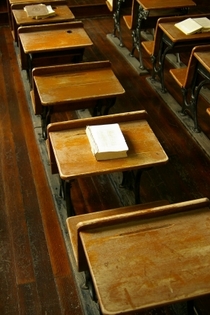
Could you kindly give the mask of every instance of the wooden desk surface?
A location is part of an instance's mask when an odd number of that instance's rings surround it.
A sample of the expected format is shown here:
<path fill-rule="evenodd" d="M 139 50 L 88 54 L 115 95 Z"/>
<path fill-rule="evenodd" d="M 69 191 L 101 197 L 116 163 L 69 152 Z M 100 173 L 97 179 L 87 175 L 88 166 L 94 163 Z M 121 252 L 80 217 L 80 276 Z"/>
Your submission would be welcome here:
<path fill-rule="evenodd" d="M 8 0 L 8 1 L 10 5 L 24 3 L 28 3 L 26 4 L 30 3 L 34 4 L 35 3 L 40 3 L 40 1 L 38 0 L 25 0 L 27 1 L 21 0 Z M 45 0 L 43 1 L 46 2 L 51 2 L 56 1 L 56 2 L 60 0 Z M 62 1 L 64 0 L 61 0 Z"/>
<path fill-rule="evenodd" d="M 201 14 L 203 15 L 193 16 L 185 16 L 181 17 L 181 16 L 171 18 L 171 21 L 164 22 L 160 22 L 159 25 L 159 27 L 167 36 L 173 43 L 180 42 L 190 42 L 195 41 L 195 45 L 198 45 L 199 40 L 200 41 L 204 41 L 210 39 L 210 32 L 199 33 L 188 35 L 186 35 L 178 29 L 174 24 L 178 22 L 184 20 L 189 17 L 197 17 L 206 16 L 210 19 L 210 15 L 208 14 Z"/>
<path fill-rule="evenodd" d="M 175 8 L 192 7 L 197 5 L 192 1 L 190 0 L 173 0 L 169 1 L 163 0 L 137 0 L 140 5 L 141 5 L 143 9 L 148 10 L 168 9 Z"/>
<path fill-rule="evenodd" d="M 25 26 L 18 29 L 19 36 L 22 47 L 25 54 L 38 52 L 39 53 L 43 52 L 70 49 L 87 47 L 93 44 L 91 40 L 85 31 L 83 27 L 78 27 L 76 22 L 65 22 L 67 23 L 47 24 L 32 26 Z"/>
<path fill-rule="evenodd" d="M 196 209 L 150 218 L 139 218 L 134 214 L 135 218 L 118 222 L 118 219 L 106 225 L 100 223 L 89 227 L 82 227 L 79 233 L 88 263 L 101 309 L 103 314 L 122 314 L 127 312 L 149 308 L 189 299 L 210 293 L 210 211 L 209 206 L 202 205 Z"/>
<path fill-rule="evenodd" d="M 209 47 L 209 51 L 195 52 L 194 55 L 199 62 L 206 70 L 210 72 L 210 45 Z"/>
<path fill-rule="evenodd" d="M 133 112 L 82 119 L 62 123 L 52 124 L 48 126 L 48 135 L 50 147 L 54 155 L 58 169 L 60 177 L 65 180 L 72 179 L 79 177 L 98 175 L 113 172 L 131 170 L 150 167 L 161 164 L 166 163 L 168 158 L 158 140 L 148 124 L 145 111 L 136 111 L 138 112 Z M 119 123 L 129 148 L 128 155 L 126 158 L 102 161 L 97 161 L 92 153 L 88 139 L 85 132 L 85 128 L 87 125 L 112 123 Z M 59 130 L 56 131 L 54 126 L 58 126 Z"/>
<path fill-rule="evenodd" d="M 92 62 L 50 67 L 43 69 L 35 69 L 33 72 L 33 77 L 40 100 L 43 106 L 61 105 L 84 101 L 92 101 L 105 98 L 114 97 L 125 93 L 124 89 L 115 75 L 109 61 L 101 61 L 97 62 Z M 53 87 L 50 90 L 49 87 Z"/>
<path fill-rule="evenodd" d="M 75 19 L 75 17 L 67 5 L 58 5 L 54 6 L 52 5 L 53 10 L 55 11 L 56 15 L 49 18 L 41 19 L 35 19 L 28 17 L 26 11 L 25 13 L 24 9 L 12 9 L 12 12 L 17 25 L 29 25 L 35 24 L 35 25 L 39 24 L 50 23 L 66 21 L 70 21 Z"/>

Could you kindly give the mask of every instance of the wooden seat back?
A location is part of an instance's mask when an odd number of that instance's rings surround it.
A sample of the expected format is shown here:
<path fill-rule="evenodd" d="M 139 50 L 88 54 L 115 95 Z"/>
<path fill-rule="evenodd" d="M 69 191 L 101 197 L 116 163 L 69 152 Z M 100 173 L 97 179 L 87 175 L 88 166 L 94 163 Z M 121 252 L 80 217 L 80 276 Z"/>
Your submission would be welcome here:
<path fill-rule="evenodd" d="M 192 86 L 193 81 L 195 77 L 195 73 L 197 65 L 197 61 L 198 62 L 194 55 L 195 52 L 202 51 L 210 51 L 210 45 L 203 45 L 201 46 L 196 46 L 192 49 L 188 63 L 187 67 L 186 68 L 170 69 L 169 71 L 172 76 L 181 88 L 188 89 Z"/>
<path fill-rule="evenodd" d="M 124 15 L 123 18 L 128 29 L 133 30 L 137 27 L 138 17 L 138 13 L 139 5 L 137 1 L 136 0 L 132 0 L 131 13 L 131 15 Z"/>
<path fill-rule="evenodd" d="M 107 6 L 110 12 L 115 12 L 115 11 L 117 7 L 117 0 L 107 0 L 106 3 Z"/>
<path fill-rule="evenodd" d="M 73 251 L 77 266 L 79 271 L 82 271 L 87 270 L 87 265 L 85 256 L 83 251 L 82 250 L 80 251 L 78 247 L 79 238 L 78 231 L 78 225 L 82 222 L 89 222 L 89 220 L 102 220 L 107 218 L 116 217 L 119 215 L 134 212 L 141 210 L 141 211 L 149 208 L 153 209 L 153 208 L 165 205 L 167 205 L 169 201 L 163 200 L 155 202 L 147 203 L 141 205 L 137 205 L 107 210 L 100 211 L 81 215 L 70 217 L 66 220 L 69 235 Z"/>
<path fill-rule="evenodd" d="M 106 226 L 119 225 L 117 224 L 132 222 L 138 219 L 142 219 L 142 220 L 154 217 L 158 217 L 197 209 L 209 206 L 209 199 L 205 198 L 199 199 L 172 204 L 170 204 L 166 201 L 161 201 L 148 204 L 138 205 L 103 211 L 93 213 L 89 213 L 82 215 L 67 218 L 67 225 L 70 239 L 79 272 L 88 269 L 84 251 L 80 239 L 80 232 L 85 231 L 106 227 Z"/>
<path fill-rule="evenodd" d="M 151 56 L 149 57 L 156 56 L 157 56 L 159 52 L 162 38 L 162 31 L 159 26 L 160 22 L 161 23 L 169 22 L 174 20 L 174 17 L 162 17 L 157 20 L 157 21 L 154 34 L 154 40 L 152 41 L 142 41 L 141 43 L 146 52 Z"/>
<path fill-rule="evenodd" d="M 66 27 L 73 28 L 82 28 L 84 27 L 82 22 L 80 21 L 71 21 L 73 22 L 68 22 L 52 24 L 33 25 L 26 26 L 22 26 L 18 28 L 18 32 L 19 34 L 23 33 L 38 32 L 54 30 L 61 29 L 66 29 Z"/>
<path fill-rule="evenodd" d="M 115 13 L 117 9 L 120 9 L 120 12 L 122 8 L 131 8 L 132 2 L 132 0 L 121 1 L 120 5 L 117 0 L 106 0 L 106 2 L 105 2 L 110 12 Z"/>

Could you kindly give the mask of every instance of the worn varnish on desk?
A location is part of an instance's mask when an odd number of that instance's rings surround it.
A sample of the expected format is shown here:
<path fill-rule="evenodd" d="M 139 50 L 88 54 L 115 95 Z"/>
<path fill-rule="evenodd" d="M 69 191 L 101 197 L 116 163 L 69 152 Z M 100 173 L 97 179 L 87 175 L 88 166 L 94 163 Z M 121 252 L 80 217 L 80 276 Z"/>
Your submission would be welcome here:
<path fill-rule="evenodd" d="M 160 207 L 160 211 L 165 211 L 163 216 L 159 216 L 157 211 L 153 217 L 148 208 L 148 216 L 144 213 L 123 214 L 122 218 L 111 219 L 107 218 L 82 223 L 78 227 L 78 231 L 88 263 L 100 306 L 103 314 L 122 314 L 130 311 L 141 310 L 193 298 L 210 292 L 210 274 L 209 270 L 210 258 L 210 212 L 208 204 L 204 203 L 193 208 L 186 208 L 180 213 L 181 207 L 171 205 Z"/>
<path fill-rule="evenodd" d="M 55 162 L 58 168 L 60 177 L 64 180 L 73 179 L 79 177 L 90 176 L 102 174 L 106 174 L 111 172 L 124 171 L 147 168 L 166 163 L 168 161 L 168 157 L 162 147 L 148 123 L 146 119 L 147 116 L 145 111 L 135 111 L 130 113 L 103 116 L 99 117 L 94 117 L 87 119 L 70 121 L 65 123 L 56 123 L 49 125 L 48 130 L 49 138 L 50 160 L 52 164 L 52 167 Z M 85 132 L 85 129 L 88 124 L 98 124 L 113 123 L 118 122 L 122 131 L 129 148 L 127 157 L 113 160 L 97 161 L 91 152 L 91 148 Z"/>

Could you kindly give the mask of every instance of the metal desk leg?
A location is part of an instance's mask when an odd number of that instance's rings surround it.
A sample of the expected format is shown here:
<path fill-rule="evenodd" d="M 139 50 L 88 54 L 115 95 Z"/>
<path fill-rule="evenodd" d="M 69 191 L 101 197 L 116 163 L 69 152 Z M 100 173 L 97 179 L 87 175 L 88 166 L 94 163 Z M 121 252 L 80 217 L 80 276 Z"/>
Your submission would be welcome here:
<path fill-rule="evenodd" d="M 135 204 L 137 204 L 141 203 L 140 192 L 140 184 L 141 178 L 143 171 L 147 170 L 149 169 L 140 169 L 136 171 L 127 171 L 123 172 L 123 177 L 122 182 L 120 185 L 120 187 L 129 189 L 134 191 L 135 199 Z"/>
<path fill-rule="evenodd" d="M 93 301 L 97 302 L 97 298 L 94 286 L 91 275 L 89 271 L 90 270 L 86 270 L 84 273 L 85 278 L 85 282 L 82 286 L 83 289 L 85 290 L 89 290 L 90 295 Z"/>
<path fill-rule="evenodd" d="M 106 115 L 108 114 L 111 107 L 115 104 L 116 98 L 117 97 L 111 97 L 113 98 L 103 99 L 98 100 L 96 106 L 94 107 L 93 114 L 94 118 L 96 116 Z M 104 111 L 103 109 L 104 106 Z"/>
<path fill-rule="evenodd" d="M 141 26 L 142 22 L 144 19 L 146 20 L 149 14 L 149 11 L 145 10 L 139 5 L 138 11 L 137 24 L 136 28 L 132 31 L 133 45 L 131 53 L 131 56 L 133 56 L 135 49 L 137 49 L 139 56 L 140 69 L 145 69 L 144 65 L 143 64 L 142 54 L 141 47 Z"/>
<path fill-rule="evenodd" d="M 187 311 L 188 315 L 195 315 L 194 308 L 194 301 L 193 300 L 189 300 L 188 302 L 187 300 Z"/>
<path fill-rule="evenodd" d="M 71 189 L 72 181 L 74 180 L 64 180 L 60 178 L 60 196 L 63 196 L 64 200 L 65 200 L 66 204 L 67 217 L 74 216 L 75 214 L 74 208 L 73 205 L 71 198 Z"/>
<path fill-rule="evenodd" d="M 50 122 L 51 108 L 52 107 L 44 106 L 42 108 L 41 119 L 42 135 L 42 136 L 46 141 L 47 137 L 47 126 Z"/>
<path fill-rule="evenodd" d="M 113 14 L 114 24 L 114 28 L 113 35 L 116 36 L 116 31 L 118 31 L 119 35 L 120 42 L 120 46 L 122 47 L 124 46 L 122 40 L 121 29 L 120 24 L 121 8 L 122 3 L 126 1 L 124 0 L 118 0 L 117 3 L 116 11 Z"/>

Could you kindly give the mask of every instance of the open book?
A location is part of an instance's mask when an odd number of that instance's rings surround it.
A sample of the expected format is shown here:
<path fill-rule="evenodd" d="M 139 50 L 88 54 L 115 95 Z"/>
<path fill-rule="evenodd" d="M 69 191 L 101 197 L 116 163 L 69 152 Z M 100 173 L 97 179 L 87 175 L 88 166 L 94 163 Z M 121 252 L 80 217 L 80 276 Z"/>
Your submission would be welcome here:
<path fill-rule="evenodd" d="M 182 21 L 175 24 L 176 27 L 184 33 L 184 34 L 189 35 L 201 32 L 206 32 L 210 31 L 210 19 L 209 19 L 206 17 L 202 17 L 198 18 L 188 18 Z"/>
<path fill-rule="evenodd" d="M 35 19 L 41 19 L 51 17 L 56 15 L 54 10 L 52 9 L 51 5 L 39 4 L 36 4 L 32 5 L 28 5 L 24 7 L 24 11 L 26 12 L 28 17 Z"/>
<path fill-rule="evenodd" d="M 115 123 L 113 124 L 95 125 L 86 127 L 86 133 L 90 143 L 91 149 L 93 154 L 97 160 L 103 160 L 119 158 L 127 157 L 128 146 L 127 145 L 122 132 L 120 128 L 119 124 Z"/>

